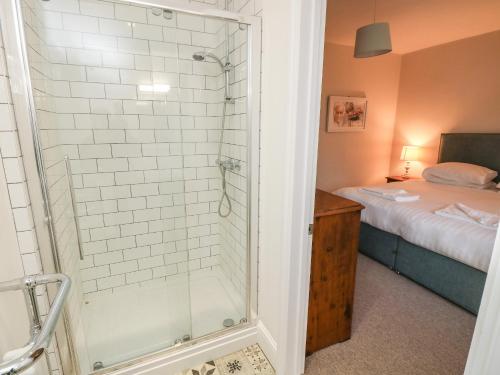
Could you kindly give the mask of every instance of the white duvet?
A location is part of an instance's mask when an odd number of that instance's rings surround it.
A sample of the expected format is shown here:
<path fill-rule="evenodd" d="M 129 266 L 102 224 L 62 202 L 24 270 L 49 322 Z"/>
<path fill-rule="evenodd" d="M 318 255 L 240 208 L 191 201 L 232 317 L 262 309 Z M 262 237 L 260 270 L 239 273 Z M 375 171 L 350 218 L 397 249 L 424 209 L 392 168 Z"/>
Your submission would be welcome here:
<path fill-rule="evenodd" d="M 409 242 L 464 263 L 474 268 L 487 272 L 494 244 L 496 234 L 495 230 L 461 220 L 436 215 L 434 211 L 454 203 L 462 203 L 473 208 L 500 215 L 500 193 L 492 190 L 482 190 L 457 186 L 437 184 L 424 181 L 407 181 L 381 185 L 386 188 L 403 189 L 412 194 L 420 195 L 420 200 L 413 202 L 396 202 L 381 198 L 362 191 L 357 187 L 341 188 L 334 193 L 359 202 L 367 208 L 362 211 L 362 221 L 380 229 L 400 236 Z"/>

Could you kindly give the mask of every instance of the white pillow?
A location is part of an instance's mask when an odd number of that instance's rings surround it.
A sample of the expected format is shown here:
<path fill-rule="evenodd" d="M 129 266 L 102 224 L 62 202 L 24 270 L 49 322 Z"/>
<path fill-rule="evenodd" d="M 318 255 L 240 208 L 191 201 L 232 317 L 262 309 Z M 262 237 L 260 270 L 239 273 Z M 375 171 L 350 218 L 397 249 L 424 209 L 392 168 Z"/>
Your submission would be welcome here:
<path fill-rule="evenodd" d="M 466 187 L 478 189 L 490 189 L 495 188 L 495 184 L 494 182 L 490 182 L 485 184 L 480 185 L 476 184 L 466 184 L 466 183 L 447 180 L 432 176 L 429 176 L 424 179 L 429 182 L 448 185 L 452 185 Z"/>
<path fill-rule="evenodd" d="M 488 168 L 472 164 L 455 162 L 449 162 L 445 163 L 441 163 L 431 167 L 426 168 L 423 172 L 422 175 L 426 180 L 439 183 L 456 185 L 478 187 L 482 187 L 491 183 L 498 173 Z"/>

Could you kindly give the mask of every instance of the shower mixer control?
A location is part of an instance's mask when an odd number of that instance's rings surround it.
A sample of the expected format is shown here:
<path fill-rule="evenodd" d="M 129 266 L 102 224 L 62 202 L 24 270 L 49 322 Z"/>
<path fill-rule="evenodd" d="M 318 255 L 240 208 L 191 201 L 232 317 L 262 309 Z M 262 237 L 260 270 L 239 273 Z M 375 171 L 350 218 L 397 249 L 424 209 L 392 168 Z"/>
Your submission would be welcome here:
<path fill-rule="evenodd" d="M 226 170 L 233 171 L 240 171 L 241 169 L 241 164 L 239 160 L 231 159 L 220 161 L 222 160 L 216 160 L 216 164 Z"/>

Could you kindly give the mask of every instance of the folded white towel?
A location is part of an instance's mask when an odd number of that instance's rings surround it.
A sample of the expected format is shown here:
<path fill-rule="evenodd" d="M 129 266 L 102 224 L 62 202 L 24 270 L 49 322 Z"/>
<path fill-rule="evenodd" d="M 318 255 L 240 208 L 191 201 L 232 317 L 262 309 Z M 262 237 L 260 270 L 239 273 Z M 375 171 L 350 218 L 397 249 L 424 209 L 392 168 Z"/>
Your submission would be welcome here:
<path fill-rule="evenodd" d="M 372 187 L 366 187 L 359 189 L 363 192 L 380 197 L 381 198 L 398 202 L 411 202 L 416 201 L 420 199 L 420 195 L 415 195 L 409 194 L 406 190 L 402 189 L 392 189 Z"/>
<path fill-rule="evenodd" d="M 406 190 L 402 189 L 392 189 L 388 188 L 372 187 L 365 187 L 361 189 L 371 193 L 382 195 L 388 195 L 392 196 L 397 195 L 408 194 Z"/>
<path fill-rule="evenodd" d="M 500 216 L 487 212 L 475 209 L 461 203 L 456 203 L 435 211 L 435 214 L 446 217 L 459 219 L 474 223 L 479 224 L 485 227 L 493 229 L 497 229 L 499 225 L 500 220 Z"/>

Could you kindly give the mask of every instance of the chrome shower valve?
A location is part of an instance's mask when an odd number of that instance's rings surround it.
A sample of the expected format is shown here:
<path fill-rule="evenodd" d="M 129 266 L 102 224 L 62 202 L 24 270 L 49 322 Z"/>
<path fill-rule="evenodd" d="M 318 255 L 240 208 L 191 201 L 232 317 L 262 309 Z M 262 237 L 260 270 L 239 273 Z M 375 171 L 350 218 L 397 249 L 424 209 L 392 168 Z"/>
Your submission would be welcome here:
<path fill-rule="evenodd" d="M 241 164 L 239 160 L 231 159 L 220 161 L 222 160 L 216 160 L 216 164 L 226 170 L 232 171 L 237 170 L 235 171 L 240 171 L 241 169 Z"/>

